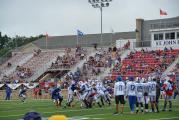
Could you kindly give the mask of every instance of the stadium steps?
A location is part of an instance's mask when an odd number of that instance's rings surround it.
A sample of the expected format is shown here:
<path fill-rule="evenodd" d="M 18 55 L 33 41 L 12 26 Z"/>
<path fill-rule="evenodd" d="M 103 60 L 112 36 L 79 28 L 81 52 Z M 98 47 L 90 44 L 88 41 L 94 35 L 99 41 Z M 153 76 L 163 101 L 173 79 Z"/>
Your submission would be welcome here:
<path fill-rule="evenodd" d="M 129 50 L 124 50 L 121 55 L 121 61 L 122 61 L 130 54 L 131 50 L 127 49 Z"/>
<path fill-rule="evenodd" d="M 34 81 L 39 78 L 42 74 L 46 72 L 51 65 L 53 61 L 54 62 L 55 62 L 58 55 L 64 54 L 63 53 L 59 51 L 55 51 L 54 53 L 49 53 L 49 55 L 51 56 L 45 57 L 44 56 L 43 63 L 43 64 L 39 66 L 39 67 L 35 69 L 34 73 L 31 77 L 26 79 L 26 81 Z M 49 51 L 47 52 L 51 52 L 53 51 Z M 49 57 L 50 57 L 50 59 L 48 58 Z"/>
<path fill-rule="evenodd" d="M 179 55 L 172 64 L 163 72 L 162 76 L 166 76 L 170 74 L 170 70 L 171 72 L 173 68 L 174 69 L 179 60 Z"/>
<path fill-rule="evenodd" d="M 111 69 L 113 68 L 106 68 L 105 71 L 98 76 L 96 76 L 100 79 L 102 79 L 106 76 L 110 75 L 111 73 Z M 123 52 L 122 50 L 121 57 L 121 61 L 127 57 L 127 55 L 132 51 L 130 50 L 124 50 Z"/>
<path fill-rule="evenodd" d="M 87 54 L 86 58 L 80 61 L 66 74 L 60 79 L 64 80 L 64 78 L 66 75 L 71 73 L 72 72 L 73 73 L 77 71 L 77 68 L 80 68 L 81 69 L 83 65 L 86 61 L 86 59 L 87 59 L 91 56 L 94 56 L 98 51 L 97 51 L 94 50 L 90 51 L 88 55 Z"/>

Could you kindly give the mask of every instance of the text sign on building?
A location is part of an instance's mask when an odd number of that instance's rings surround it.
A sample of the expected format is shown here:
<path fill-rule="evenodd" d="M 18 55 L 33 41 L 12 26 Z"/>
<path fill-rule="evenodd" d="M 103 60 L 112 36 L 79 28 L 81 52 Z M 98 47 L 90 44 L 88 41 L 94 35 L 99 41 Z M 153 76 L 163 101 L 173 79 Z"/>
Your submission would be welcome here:
<path fill-rule="evenodd" d="M 178 47 L 179 45 L 179 39 L 175 40 L 155 40 L 157 41 L 153 40 L 152 42 L 152 46 L 155 47 Z"/>

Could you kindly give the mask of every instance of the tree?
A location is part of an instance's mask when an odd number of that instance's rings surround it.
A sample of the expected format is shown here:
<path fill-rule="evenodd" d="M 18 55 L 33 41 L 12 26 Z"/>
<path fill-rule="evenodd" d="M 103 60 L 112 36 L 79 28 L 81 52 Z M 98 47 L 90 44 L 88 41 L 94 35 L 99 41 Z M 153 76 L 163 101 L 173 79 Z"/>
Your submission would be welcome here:
<path fill-rule="evenodd" d="M 7 36 L 7 35 L 2 36 L 0 32 L 0 49 L 3 49 L 5 46 L 7 42 L 8 44 L 9 38 Z"/>

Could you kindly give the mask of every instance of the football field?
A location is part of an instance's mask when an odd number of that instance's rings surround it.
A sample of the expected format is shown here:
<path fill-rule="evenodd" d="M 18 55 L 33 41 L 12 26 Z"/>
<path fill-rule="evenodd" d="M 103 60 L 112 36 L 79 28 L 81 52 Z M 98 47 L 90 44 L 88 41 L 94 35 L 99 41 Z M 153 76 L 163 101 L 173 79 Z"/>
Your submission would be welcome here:
<path fill-rule="evenodd" d="M 0 101 L 0 120 L 18 120 L 22 119 L 25 113 L 31 111 L 36 111 L 40 113 L 43 117 L 44 120 L 46 120 L 52 115 L 57 115 L 55 114 L 61 115 L 65 115 L 67 116 L 69 120 L 179 120 L 179 100 L 174 100 L 173 103 L 173 110 L 172 112 L 166 111 L 164 112 L 160 111 L 160 113 L 153 113 L 141 114 L 143 113 L 135 114 L 130 114 L 128 103 L 125 104 L 125 108 L 124 111 L 126 111 L 122 114 L 117 115 L 113 115 L 113 112 L 115 112 L 115 108 L 114 104 L 110 107 L 106 105 L 106 106 L 102 108 L 98 108 L 98 106 L 94 107 L 90 109 L 84 109 L 80 108 L 79 102 L 74 108 L 56 108 L 51 100 L 28 100 L 24 103 L 21 102 L 17 100 L 13 101 L 2 101 L 4 100 Z M 160 110 L 163 106 L 163 100 L 160 100 Z"/>

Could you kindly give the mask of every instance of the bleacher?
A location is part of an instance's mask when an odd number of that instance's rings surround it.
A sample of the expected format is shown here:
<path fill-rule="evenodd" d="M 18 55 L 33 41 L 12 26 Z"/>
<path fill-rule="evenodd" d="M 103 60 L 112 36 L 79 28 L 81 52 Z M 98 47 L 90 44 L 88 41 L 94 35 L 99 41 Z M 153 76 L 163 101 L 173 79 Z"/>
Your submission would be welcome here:
<path fill-rule="evenodd" d="M 128 57 L 123 60 L 122 63 L 120 70 L 118 72 L 114 72 L 113 70 L 113 76 L 121 75 L 125 78 L 130 76 L 141 77 L 147 77 L 150 75 L 161 75 L 167 68 L 175 59 L 179 54 L 179 50 L 178 49 L 174 50 L 156 50 L 148 51 L 143 49 L 140 51 L 131 52 L 128 56 Z M 114 76 L 113 79 L 115 78 Z"/>
<path fill-rule="evenodd" d="M 50 68 L 48 69 L 50 70 L 54 70 L 54 69 L 58 70 L 62 69 L 60 70 L 65 69 L 69 69 L 69 70 L 76 65 L 79 61 L 84 59 L 85 57 L 90 51 L 84 49 L 80 47 L 78 47 L 75 49 L 67 48 L 65 51 L 64 55 L 60 56 L 57 56 L 56 60 L 54 61 L 56 62 L 52 62 L 52 64 Z"/>
<path fill-rule="evenodd" d="M 21 65 L 25 63 L 30 59 L 31 59 L 33 55 L 31 54 L 33 53 L 15 53 L 12 57 L 0 66 L 1 73 L 0 76 L 0 80 L 1 82 L 4 76 L 8 76 L 13 73 L 18 65 Z"/>

